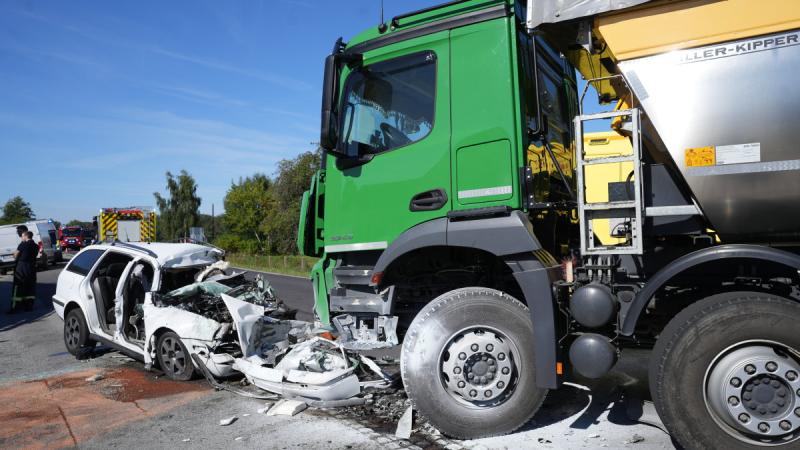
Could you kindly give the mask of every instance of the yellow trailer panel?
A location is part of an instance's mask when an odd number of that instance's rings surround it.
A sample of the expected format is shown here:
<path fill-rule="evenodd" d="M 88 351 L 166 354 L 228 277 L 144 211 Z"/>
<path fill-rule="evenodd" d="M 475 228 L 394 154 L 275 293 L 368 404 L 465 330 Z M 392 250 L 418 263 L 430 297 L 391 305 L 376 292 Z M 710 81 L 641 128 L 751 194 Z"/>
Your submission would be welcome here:
<path fill-rule="evenodd" d="M 619 61 L 672 51 L 800 28 L 800 0 L 727 0 L 723 1 L 692 0 L 649 3 L 640 7 L 600 16 L 596 19 L 595 27 L 615 58 Z"/>
<path fill-rule="evenodd" d="M 624 182 L 633 169 L 632 162 L 623 162 L 621 163 L 614 163 L 590 165 L 585 167 L 586 203 L 609 202 L 609 183 Z M 605 132 L 585 133 L 584 138 L 584 153 L 587 160 L 598 158 L 629 155 L 633 152 L 629 139 L 614 132 Z M 611 237 L 613 228 L 619 222 L 612 219 L 593 219 L 592 228 L 603 245 L 612 245 L 624 243 L 625 239 Z"/>

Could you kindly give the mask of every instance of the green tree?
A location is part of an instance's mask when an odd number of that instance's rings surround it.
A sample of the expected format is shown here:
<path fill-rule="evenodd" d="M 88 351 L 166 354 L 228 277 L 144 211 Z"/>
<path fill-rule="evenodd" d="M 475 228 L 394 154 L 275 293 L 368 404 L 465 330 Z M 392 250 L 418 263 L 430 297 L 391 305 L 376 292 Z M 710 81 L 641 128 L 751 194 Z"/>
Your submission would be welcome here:
<path fill-rule="evenodd" d="M 262 174 L 256 174 L 251 177 L 240 179 L 238 183 L 233 183 L 226 194 L 224 201 L 225 212 L 223 224 L 228 232 L 244 243 L 236 244 L 240 247 L 244 246 L 251 250 L 260 249 L 264 250 L 269 248 L 269 241 L 264 240 L 265 236 L 261 233 L 264 223 L 274 210 L 273 201 L 271 197 L 270 190 L 272 183 L 268 177 Z"/>
<path fill-rule="evenodd" d="M 214 217 L 208 214 L 201 214 L 199 216 L 199 226 L 203 228 L 207 240 L 212 241 L 217 237 L 228 232 L 224 222 L 224 214 L 218 214 Z"/>
<path fill-rule="evenodd" d="M 286 159 L 279 162 L 275 181 L 262 174 L 256 174 L 233 183 L 227 193 L 224 202 L 225 215 L 222 224 L 226 231 L 215 240 L 215 244 L 232 252 L 245 252 L 249 253 L 264 252 L 283 254 L 291 254 L 296 252 L 296 238 L 298 218 L 302 194 L 308 187 L 310 179 L 319 166 L 319 152 L 305 152 L 292 159 Z"/>
<path fill-rule="evenodd" d="M 3 224 L 10 224 L 24 222 L 35 219 L 35 215 L 29 203 L 25 201 L 21 196 L 15 196 L 7 201 L 3 207 L 3 214 L 0 220 Z"/>
<path fill-rule="evenodd" d="M 170 172 L 166 173 L 167 190 L 168 196 L 164 197 L 158 192 L 153 193 L 160 212 L 159 223 L 157 230 L 162 239 L 170 240 L 180 237 L 185 237 L 189 235 L 189 228 L 197 225 L 199 221 L 199 207 L 202 200 L 196 195 L 197 186 L 193 177 L 186 170 L 181 170 L 180 174 L 175 176 Z"/>
<path fill-rule="evenodd" d="M 88 229 L 92 228 L 92 223 L 90 222 L 82 221 L 78 219 L 72 219 L 65 225 L 68 226 L 79 226 L 83 228 Z"/>
<path fill-rule="evenodd" d="M 263 230 L 268 237 L 273 251 L 279 254 L 289 254 L 296 253 L 296 243 L 298 217 L 300 209 L 300 202 L 304 191 L 308 189 L 310 179 L 319 167 L 320 153 L 316 152 L 303 152 L 293 159 L 286 159 L 279 162 L 275 183 L 271 191 L 276 206 L 274 212 L 263 225 Z"/>

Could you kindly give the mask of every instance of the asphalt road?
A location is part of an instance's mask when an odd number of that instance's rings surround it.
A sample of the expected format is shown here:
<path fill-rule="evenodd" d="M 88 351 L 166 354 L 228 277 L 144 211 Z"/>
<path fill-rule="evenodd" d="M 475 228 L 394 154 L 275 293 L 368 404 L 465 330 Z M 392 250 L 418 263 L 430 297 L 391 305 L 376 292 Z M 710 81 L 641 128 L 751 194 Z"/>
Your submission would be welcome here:
<path fill-rule="evenodd" d="M 141 363 L 100 347 L 92 359 L 78 361 L 65 352 L 62 335 L 62 322 L 54 313 L 50 301 L 61 266 L 39 273 L 36 308 L 31 312 L 14 315 L 5 314 L 10 304 L 10 276 L 0 276 L 0 402 L 0 448 L 124 448 L 229 447 L 238 445 L 274 448 L 405 448 L 446 446 L 450 448 L 625 448 L 648 449 L 674 448 L 668 435 L 660 429 L 660 423 L 648 401 L 645 372 L 646 353 L 628 354 L 610 375 L 596 382 L 580 381 L 568 384 L 551 394 L 533 421 L 512 435 L 472 441 L 450 441 L 426 429 L 416 430 L 411 442 L 395 439 L 390 429 L 375 426 L 372 420 L 345 417 L 334 411 L 308 410 L 294 417 L 266 416 L 256 412 L 265 402 L 213 390 L 202 380 L 185 383 L 170 382 L 156 372 L 145 372 Z M 309 319 L 313 299 L 309 282 L 302 278 L 265 274 L 278 294 L 289 306 L 300 310 L 299 319 Z M 237 421 L 229 426 L 220 426 L 218 420 L 236 415 Z M 87 381 L 92 375 L 103 375 L 101 380 Z"/>

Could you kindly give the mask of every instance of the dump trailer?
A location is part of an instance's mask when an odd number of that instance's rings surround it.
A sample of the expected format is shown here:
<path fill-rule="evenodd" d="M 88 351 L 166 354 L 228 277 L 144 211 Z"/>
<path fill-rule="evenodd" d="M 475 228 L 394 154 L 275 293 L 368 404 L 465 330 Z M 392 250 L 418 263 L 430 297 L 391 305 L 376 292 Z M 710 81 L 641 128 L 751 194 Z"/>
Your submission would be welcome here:
<path fill-rule="evenodd" d="M 100 212 L 97 218 L 99 240 L 114 241 L 119 240 L 125 242 L 151 242 L 156 240 L 156 215 L 153 209 L 148 207 L 126 207 L 124 208 L 103 208 Z"/>
<path fill-rule="evenodd" d="M 459 439 L 511 433 L 533 417 L 549 389 L 556 389 L 573 374 L 596 379 L 609 372 L 626 348 L 652 348 L 649 385 L 660 417 L 678 443 L 687 448 L 800 447 L 800 231 L 800 92 L 793 78 L 800 68 L 800 3 L 792 0 L 662 1 L 461 0 L 400 15 L 344 41 L 339 38 L 324 63 L 321 134 L 322 162 L 301 202 L 298 245 L 302 253 L 321 257 L 312 271 L 317 319 L 336 328 L 352 348 L 372 348 L 400 344 L 402 381 L 415 408 L 444 433 Z M 627 150 L 603 153 L 584 143 L 597 122 Z M 585 113 L 586 94 L 609 106 L 605 112 Z M 576 69 L 586 81 L 578 84 Z"/>

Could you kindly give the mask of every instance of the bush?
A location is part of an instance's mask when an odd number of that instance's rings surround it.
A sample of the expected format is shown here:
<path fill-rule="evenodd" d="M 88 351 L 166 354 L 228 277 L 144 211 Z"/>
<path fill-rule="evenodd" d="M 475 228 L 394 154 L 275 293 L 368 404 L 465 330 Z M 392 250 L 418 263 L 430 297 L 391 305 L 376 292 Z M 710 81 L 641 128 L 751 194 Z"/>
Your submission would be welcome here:
<path fill-rule="evenodd" d="M 311 257 L 292 255 L 255 255 L 240 253 L 233 253 L 231 254 L 226 254 L 226 260 L 236 267 L 259 271 L 278 273 L 308 277 L 311 269 L 318 260 Z"/>
<path fill-rule="evenodd" d="M 220 236 L 214 241 L 214 245 L 223 249 L 228 253 L 262 254 L 263 253 L 262 249 L 258 241 L 254 239 L 246 239 L 234 234 L 225 234 Z"/>

